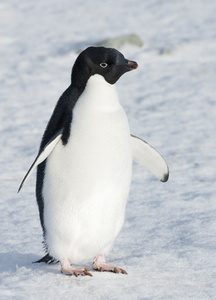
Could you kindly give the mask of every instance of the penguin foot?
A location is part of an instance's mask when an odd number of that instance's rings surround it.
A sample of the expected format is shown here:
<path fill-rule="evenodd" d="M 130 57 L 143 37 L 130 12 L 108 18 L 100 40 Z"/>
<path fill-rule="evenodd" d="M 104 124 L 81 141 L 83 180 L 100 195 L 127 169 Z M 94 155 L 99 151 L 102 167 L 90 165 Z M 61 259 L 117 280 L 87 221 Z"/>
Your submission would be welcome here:
<path fill-rule="evenodd" d="M 121 268 L 115 266 L 107 263 L 105 261 L 105 256 L 103 254 L 99 254 L 99 255 L 95 257 L 92 266 L 92 268 L 97 271 L 103 272 L 105 271 L 117 273 L 127 274 L 127 272 Z"/>
<path fill-rule="evenodd" d="M 86 268 L 82 267 L 78 268 L 75 268 L 71 266 L 68 260 L 63 260 L 65 261 L 60 261 L 61 265 L 61 271 L 63 274 L 71 276 L 74 275 L 77 277 L 79 276 L 83 276 L 87 275 L 92 277 L 93 275 L 89 272 L 90 270 Z"/>

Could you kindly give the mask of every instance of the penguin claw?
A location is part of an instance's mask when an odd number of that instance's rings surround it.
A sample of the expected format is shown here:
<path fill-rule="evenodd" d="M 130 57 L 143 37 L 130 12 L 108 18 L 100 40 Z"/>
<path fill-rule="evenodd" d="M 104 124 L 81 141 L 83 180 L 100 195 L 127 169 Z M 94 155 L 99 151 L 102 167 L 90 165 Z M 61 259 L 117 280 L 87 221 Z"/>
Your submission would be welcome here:
<path fill-rule="evenodd" d="M 88 276 L 93 277 L 93 276 L 90 272 L 86 271 L 83 272 L 83 273 Z"/>
<path fill-rule="evenodd" d="M 86 268 L 85 267 L 85 271 L 90 271 L 90 269 Z"/>
<path fill-rule="evenodd" d="M 113 271 L 113 272 L 118 274 L 121 273 L 127 275 L 127 273 L 124 269 L 116 267 L 115 267 Z"/>
<path fill-rule="evenodd" d="M 126 274 L 128 274 L 124 269 L 120 269 L 122 274 L 128 275 Z"/>

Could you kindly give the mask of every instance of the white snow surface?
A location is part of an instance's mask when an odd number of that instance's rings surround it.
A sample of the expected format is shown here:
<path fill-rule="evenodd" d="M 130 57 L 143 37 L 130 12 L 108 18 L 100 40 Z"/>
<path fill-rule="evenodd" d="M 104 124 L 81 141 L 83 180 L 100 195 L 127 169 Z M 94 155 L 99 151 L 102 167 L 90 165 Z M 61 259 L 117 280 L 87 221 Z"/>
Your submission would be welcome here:
<path fill-rule="evenodd" d="M 8 0 L 0 2 L 0 83 L 0 124 L 1 142 L 0 165 L 0 279 L 0 299 L 192 299 L 216 299 L 216 154 L 216 0 L 151 0 L 87 1 L 69 0 L 25 1 Z M 127 58 L 138 62 L 139 68 L 124 75 L 117 83 L 119 97 L 128 117 L 132 133 L 147 141 L 163 155 L 169 164 L 170 178 L 167 183 L 162 183 L 143 167 L 134 164 L 132 182 L 124 226 L 106 260 L 128 271 L 128 275 L 93 272 L 93 277 L 70 277 L 60 274 L 60 265 L 31 264 L 43 255 L 42 236 L 35 197 L 35 172 L 18 195 L 17 190 L 22 179 L 37 154 L 40 141 L 47 122 L 59 97 L 69 84 L 71 68 L 79 51 L 103 39 L 136 33 L 145 45 L 141 48 L 125 44 L 120 50 Z M 92 262 L 87 260 L 83 265 L 90 268 Z"/>

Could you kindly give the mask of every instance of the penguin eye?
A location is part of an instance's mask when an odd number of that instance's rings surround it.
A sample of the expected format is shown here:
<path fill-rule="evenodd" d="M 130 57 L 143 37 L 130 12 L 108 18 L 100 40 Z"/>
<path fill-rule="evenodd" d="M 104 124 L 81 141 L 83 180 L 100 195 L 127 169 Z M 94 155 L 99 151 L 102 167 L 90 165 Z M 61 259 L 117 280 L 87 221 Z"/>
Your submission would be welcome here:
<path fill-rule="evenodd" d="M 103 68 L 105 68 L 109 65 L 106 63 L 100 63 L 100 66 Z"/>

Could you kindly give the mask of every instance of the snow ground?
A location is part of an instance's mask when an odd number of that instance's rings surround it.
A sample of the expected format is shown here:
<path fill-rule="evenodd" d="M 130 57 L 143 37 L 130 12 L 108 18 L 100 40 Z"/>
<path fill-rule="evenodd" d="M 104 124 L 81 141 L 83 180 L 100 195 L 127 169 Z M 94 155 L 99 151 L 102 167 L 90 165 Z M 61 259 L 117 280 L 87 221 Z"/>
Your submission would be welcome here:
<path fill-rule="evenodd" d="M 0 51 L 1 63 L 0 116 L 1 150 L 0 199 L 1 233 L 0 256 L 0 299 L 61 299 L 66 298 L 89 299 L 216 299 L 216 173 L 215 138 L 216 116 L 216 2 L 211 0 L 151 0 L 87 1 L 81 4 L 78 0 L 48 1 L 23 1 L 9 0 L 0 2 Z M 144 43 L 144 47 L 125 46 L 120 50 L 126 57 L 139 63 L 138 69 L 123 76 L 117 84 L 119 96 L 128 116 L 132 133 L 143 138 L 155 147 L 167 160 L 170 170 L 170 180 L 166 183 L 161 183 L 142 167 L 134 164 L 133 177 L 124 226 L 109 256 L 109 261 L 127 270 L 128 276 L 93 272 L 94 277 L 73 278 L 60 275 L 59 265 L 36 265 L 31 263 L 43 254 L 41 242 L 42 238 L 34 193 L 35 175 L 28 181 L 20 194 L 16 193 L 19 184 L 36 155 L 42 134 L 56 102 L 69 83 L 71 68 L 79 50 L 106 38 L 115 37 L 136 32 Z M 90 266 L 91 262 L 85 262 L 86 267 Z"/>

